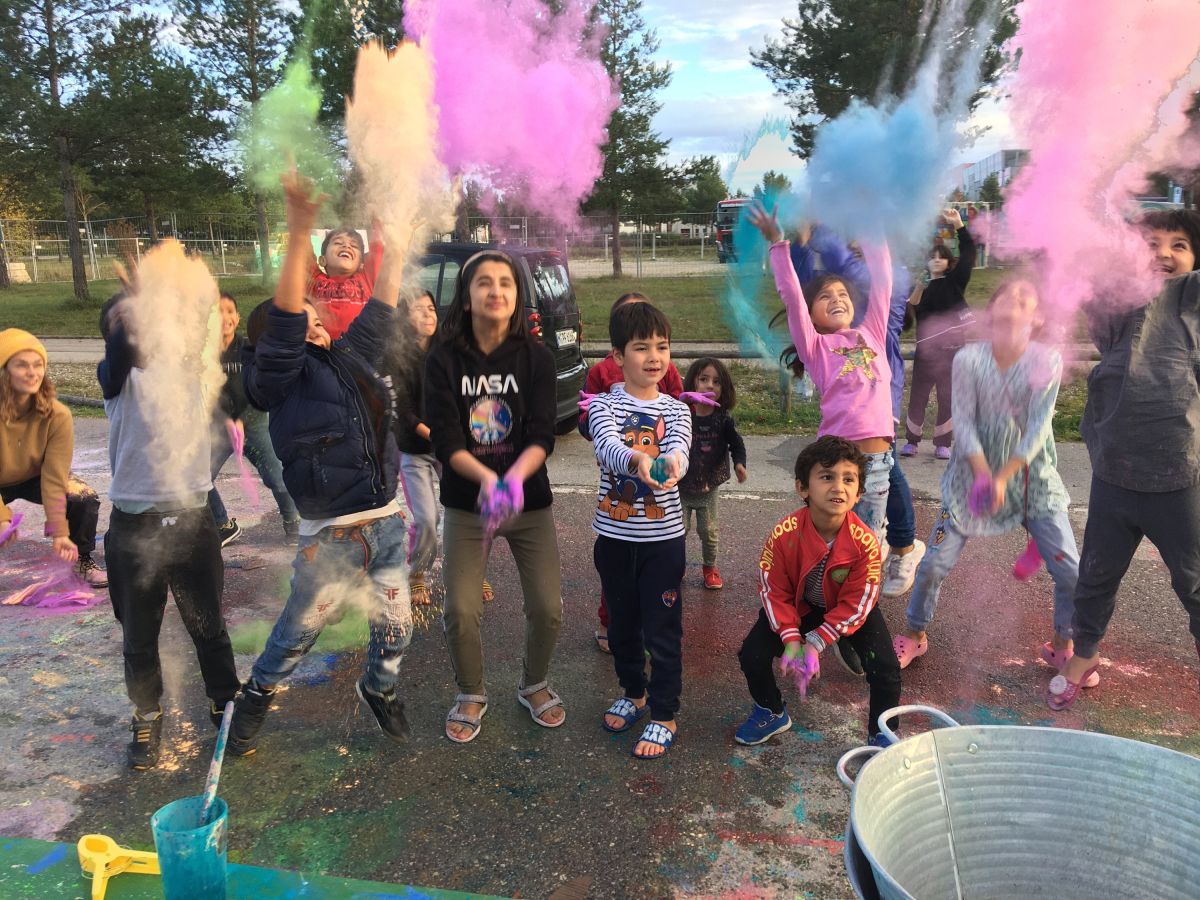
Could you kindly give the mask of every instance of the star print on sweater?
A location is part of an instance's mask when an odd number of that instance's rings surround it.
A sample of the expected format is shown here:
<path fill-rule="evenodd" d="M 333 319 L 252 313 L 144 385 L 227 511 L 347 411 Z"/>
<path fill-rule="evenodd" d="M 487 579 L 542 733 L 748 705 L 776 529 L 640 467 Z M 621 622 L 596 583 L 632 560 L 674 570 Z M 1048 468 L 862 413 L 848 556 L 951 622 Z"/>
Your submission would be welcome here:
<path fill-rule="evenodd" d="M 870 381 L 876 381 L 876 375 L 871 366 L 871 364 L 879 354 L 867 345 L 860 333 L 855 347 L 833 348 L 833 352 L 843 356 L 845 361 L 837 375 L 839 377 L 852 373 L 856 369 L 862 368 L 865 377 Z"/>

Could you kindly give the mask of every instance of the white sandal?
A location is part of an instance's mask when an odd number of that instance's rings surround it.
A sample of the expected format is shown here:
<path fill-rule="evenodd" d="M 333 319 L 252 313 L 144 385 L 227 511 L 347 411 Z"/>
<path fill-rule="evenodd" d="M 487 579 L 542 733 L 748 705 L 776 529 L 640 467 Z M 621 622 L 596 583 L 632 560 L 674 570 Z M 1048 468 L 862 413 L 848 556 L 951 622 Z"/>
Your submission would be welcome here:
<path fill-rule="evenodd" d="M 481 729 L 481 721 L 488 708 L 488 698 L 483 695 L 457 694 L 455 704 L 447 715 L 446 720 L 447 727 L 445 733 L 447 738 L 456 743 L 468 743 L 477 737 Z M 448 727 L 451 722 L 467 725 L 473 730 L 465 737 L 459 737 L 451 733 Z M 470 715 L 462 712 L 460 708 L 462 703 L 477 703 L 482 704 L 482 709 L 475 715 Z"/>
<path fill-rule="evenodd" d="M 543 714 L 552 708 L 564 706 L 563 702 L 554 690 L 549 688 L 546 680 L 535 685 L 524 688 L 518 687 L 518 702 L 528 710 L 534 722 L 545 728 L 555 728 L 561 726 L 566 720 L 565 711 L 563 718 L 556 722 L 547 721 L 542 718 Z M 549 699 L 535 708 L 529 698 L 544 689 L 551 695 Z"/>

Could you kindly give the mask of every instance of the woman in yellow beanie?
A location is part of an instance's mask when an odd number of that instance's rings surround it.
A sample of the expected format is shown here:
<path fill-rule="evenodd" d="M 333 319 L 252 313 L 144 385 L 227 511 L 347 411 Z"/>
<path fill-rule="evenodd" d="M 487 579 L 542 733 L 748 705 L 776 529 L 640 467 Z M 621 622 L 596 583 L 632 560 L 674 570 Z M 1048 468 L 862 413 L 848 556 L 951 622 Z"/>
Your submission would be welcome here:
<path fill-rule="evenodd" d="M 76 563 L 78 574 L 94 587 L 107 586 L 107 575 L 93 560 L 100 502 L 96 492 L 70 474 L 73 446 L 73 421 L 69 409 L 56 400 L 55 388 L 46 373 L 47 354 L 39 339 L 20 329 L 0 330 L 0 529 L 10 523 L 13 515 L 7 504 L 15 499 L 44 505 L 46 519 L 45 534 L 53 540 L 53 550 L 63 561 Z M 17 539 L 14 531 L 5 543 Z"/>

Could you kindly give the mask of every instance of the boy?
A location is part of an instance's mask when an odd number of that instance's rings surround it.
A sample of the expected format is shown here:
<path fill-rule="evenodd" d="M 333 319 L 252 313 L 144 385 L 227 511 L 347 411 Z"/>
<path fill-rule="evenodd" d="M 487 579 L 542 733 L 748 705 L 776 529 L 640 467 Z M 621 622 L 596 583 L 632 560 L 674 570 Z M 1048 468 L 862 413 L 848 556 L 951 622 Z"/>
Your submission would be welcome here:
<path fill-rule="evenodd" d="M 619 733 L 632 727 L 650 707 L 651 719 L 632 752 L 636 758 L 655 759 L 667 752 L 674 739 L 681 687 L 682 600 L 680 586 L 685 566 L 685 530 L 676 482 L 686 473 L 691 442 L 691 413 L 686 405 L 659 391 L 658 384 L 670 363 L 670 326 L 664 314 L 645 302 L 628 304 L 618 309 L 609 320 L 614 362 L 621 367 L 625 383 L 592 399 L 588 416 L 597 459 L 601 467 L 598 506 L 592 525 L 597 537 L 593 556 L 609 606 L 608 639 L 623 694 L 605 714 L 604 728 Z M 645 650 L 650 651 L 651 675 L 648 685 L 645 674 Z"/>
<path fill-rule="evenodd" d="M 312 263 L 307 294 L 320 310 L 323 323 L 332 340 L 340 338 L 372 296 L 382 263 L 384 248 L 375 223 L 372 228 L 372 235 L 369 253 L 365 252 L 361 235 L 356 229 L 344 227 L 330 230 L 322 241 L 320 258 Z M 311 260 L 310 245 L 306 244 L 302 251 Z"/>
<path fill-rule="evenodd" d="M 760 557 L 760 596 L 763 608 L 739 651 L 739 660 L 755 705 L 748 719 L 736 730 L 735 741 L 748 745 L 760 744 L 792 725 L 772 670 L 772 661 L 782 656 L 781 669 L 797 674 L 803 696 L 809 681 L 819 677 L 819 657 L 825 648 L 846 637 L 863 662 L 870 690 L 868 734 L 871 745 L 887 746 L 878 726 L 878 715 L 899 704 L 901 688 L 900 669 L 884 617 L 876 605 L 880 589 L 881 567 L 879 540 L 851 510 L 863 492 L 868 459 L 853 442 L 827 435 L 804 448 L 797 458 L 795 468 L 796 489 L 807 505 L 776 523 Z"/>
<path fill-rule="evenodd" d="M 1175 590 L 1189 616 L 1191 632 L 1200 654 L 1200 389 L 1195 362 L 1195 349 L 1200 343 L 1200 272 L 1195 271 L 1200 253 L 1200 215 L 1193 211 L 1173 210 L 1147 213 L 1140 221 L 1153 257 L 1152 268 L 1167 279 L 1159 296 L 1147 305 L 1125 309 L 1089 310 L 1089 330 L 1102 358 L 1088 376 L 1088 397 L 1080 429 L 1088 449 L 1093 472 L 1087 520 L 1075 594 L 1074 654 L 1051 683 L 1046 702 L 1057 711 L 1074 703 L 1081 685 L 1100 662 L 1098 647 L 1114 611 L 1117 591 L 1142 537 L 1148 538 L 1160 552 Z"/>
<path fill-rule="evenodd" d="M 266 329 L 259 335 L 252 315 L 250 337 L 256 352 L 243 371 L 249 400 L 268 410 L 272 443 L 284 466 L 284 481 L 300 513 L 299 541 L 290 596 L 237 701 L 228 746 L 233 755 L 248 756 L 257 750 L 257 736 L 280 683 L 311 648 L 326 623 L 338 616 L 348 596 L 367 594 L 370 635 L 365 671 L 355 689 L 387 737 L 399 741 L 408 734 L 403 703 L 395 694 L 400 663 L 413 627 L 405 565 L 405 524 L 396 501 L 398 455 L 391 426 L 394 412 L 390 387 L 376 372 L 383 355 L 385 337 L 394 326 L 399 273 L 394 266 L 383 272 L 380 299 L 370 299 L 343 338 L 334 345 L 316 310 L 304 298 L 305 246 L 322 199 L 310 199 L 311 183 L 292 172 L 284 178 L 290 241 L 273 307 L 264 316 Z"/>
<path fill-rule="evenodd" d="M 147 320 L 134 314 L 132 305 L 148 300 L 125 293 L 113 297 L 102 308 L 100 326 L 106 353 L 97 370 L 109 423 L 108 443 L 112 476 L 109 494 L 113 507 L 104 543 L 114 615 L 122 626 L 126 690 L 135 707 L 130 729 L 134 734 L 127 753 L 129 767 L 139 771 L 155 767 L 159 758 L 163 716 L 160 704 L 163 688 L 158 642 L 169 587 L 196 650 L 214 724 L 219 725 L 224 706 L 240 688 L 231 645 L 221 610 L 224 571 L 217 531 L 206 501 L 212 482 L 210 474 L 209 415 L 198 365 L 175 368 L 160 354 L 138 350 L 139 340 L 153 344 L 153 336 L 141 335 L 135 323 Z M 205 335 L 196 332 L 194 351 L 198 359 Z M 171 422 L 160 417 L 164 401 L 171 403 Z M 142 267 L 155 265 L 148 255 Z"/>

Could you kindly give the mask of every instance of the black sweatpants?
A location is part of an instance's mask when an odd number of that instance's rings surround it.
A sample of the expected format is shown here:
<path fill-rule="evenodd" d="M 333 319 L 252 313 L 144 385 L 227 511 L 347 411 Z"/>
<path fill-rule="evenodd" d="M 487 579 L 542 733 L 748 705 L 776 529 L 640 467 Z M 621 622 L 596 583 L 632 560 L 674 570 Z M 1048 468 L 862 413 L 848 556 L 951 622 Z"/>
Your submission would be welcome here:
<path fill-rule="evenodd" d="M 68 479 L 66 501 L 66 517 L 68 525 L 68 537 L 77 547 L 81 555 L 91 555 L 95 550 L 100 500 L 95 490 L 71 474 Z M 42 492 L 40 475 L 26 481 L 12 485 L 0 486 L 0 495 L 6 505 L 14 500 L 20 500 L 42 505 Z"/>
<path fill-rule="evenodd" d="M 1089 657 L 1095 654 L 1115 609 L 1116 594 L 1143 537 L 1148 538 L 1158 550 L 1168 570 L 1173 587 L 1188 614 L 1192 637 L 1200 644 L 1200 484 L 1178 491 L 1155 493 L 1135 491 L 1119 487 L 1093 477 L 1076 589 L 1073 631 L 1075 653 Z"/>
<path fill-rule="evenodd" d="M 857 631 L 845 638 L 857 652 L 863 664 L 870 691 L 868 733 L 872 737 L 879 731 L 878 718 L 884 712 L 899 705 L 901 694 L 901 670 L 893 648 L 892 637 L 880 609 L 875 606 Z M 740 664 L 755 703 L 777 714 L 784 710 L 784 702 L 772 667 L 773 661 L 783 655 L 784 645 L 778 634 L 772 629 L 764 611 L 760 609 L 758 619 L 745 639 L 738 655 Z M 820 610 L 808 613 L 802 620 L 799 627 L 803 635 L 823 623 L 824 615 Z M 898 718 L 887 723 L 894 729 L 898 726 Z"/>
<path fill-rule="evenodd" d="M 599 536 L 594 546 L 594 560 L 607 600 L 609 617 L 608 638 L 618 680 L 627 698 L 638 699 L 647 695 L 652 719 L 658 721 L 671 721 L 679 709 L 682 686 L 682 603 L 681 582 L 685 567 L 685 537 L 652 542 L 634 542 Z M 651 673 L 648 683 L 645 672 L 645 653 L 648 649 L 651 661 Z"/>
<path fill-rule="evenodd" d="M 169 587 L 183 622 L 195 646 L 207 696 L 221 706 L 240 690 L 230 641 L 221 610 L 224 571 L 218 534 L 211 513 L 206 505 L 198 509 L 164 513 L 129 514 L 113 508 L 104 542 L 113 609 L 123 629 L 123 647 L 127 693 L 139 711 L 147 713 L 158 709 L 163 690 L 159 650 L 159 638 Z"/>

